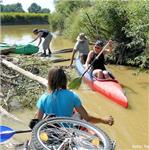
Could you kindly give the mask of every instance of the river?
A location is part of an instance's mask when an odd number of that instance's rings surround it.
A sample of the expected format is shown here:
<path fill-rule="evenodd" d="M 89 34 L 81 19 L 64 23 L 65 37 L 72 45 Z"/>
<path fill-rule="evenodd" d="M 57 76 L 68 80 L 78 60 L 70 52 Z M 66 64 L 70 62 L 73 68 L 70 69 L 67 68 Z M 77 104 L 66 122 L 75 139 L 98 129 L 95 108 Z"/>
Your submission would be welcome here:
<path fill-rule="evenodd" d="M 89 89 L 86 84 L 83 83 L 77 92 L 81 98 L 84 105 L 87 109 L 90 114 L 97 116 L 104 117 L 110 115 L 114 117 L 115 122 L 113 126 L 109 126 L 101 124 L 95 124 L 102 129 L 109 135 L 111 139 L 116 141 L 116 149 L 119 150 L 144 149 L 149 149 L 149 77 L 147 73 L 142 72 L 138 73 L 136 68 L 114 65 L 108 65 L 108 67 L 119 81 L 125 86 L 125 91 L 128 99 L 129 107 L 126 109 L 120 106 L 109 100 L 103 96 Z M 38 26 L 32 25 L 24 26 L 2 26 L 1 29 L 2 30 L 1 37 L 1 42 L 6 42 L 12 44 L 24 44 L 30 42 L 33 38 L 32 32 L 33 28 L 49 28 L 45 25 Z M 23 120 L 24 124 L 17 122 L 11 120 L 6 118 L 1 118 L 2 124 L 11 127 L 16 130 L 23 129 L 27 128 L 27 125 L 29 121 L 34 115 L 35 110 L 31 110 L 23 109 L 25 110 L 14 111 L 13 113 L 19 118 Z M 51 46 L 52 52 L 56 49 L 60 49 L 64 48 L 73 47 L 74 43 L 61 37 L 54 36 Z M 29 138 L 30 134 L 23 134 L 14 136 L 14 140 L 21 142 Z M 72 53 L 66 54 L 61 54 L 61 57 L 70 58 Z M 9 146 L 7 149 L 13 149 L 11 143 L 6 144 Z M 60 65 L 68 65 L 68 62 L 61 62 Z"/>

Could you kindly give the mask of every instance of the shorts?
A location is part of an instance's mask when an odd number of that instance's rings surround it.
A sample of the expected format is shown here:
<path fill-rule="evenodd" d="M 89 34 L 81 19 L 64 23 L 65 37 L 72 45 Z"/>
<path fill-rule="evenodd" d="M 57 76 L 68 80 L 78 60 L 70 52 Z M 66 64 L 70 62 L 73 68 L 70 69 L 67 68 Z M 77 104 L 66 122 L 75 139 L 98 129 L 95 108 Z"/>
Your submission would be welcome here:
<path fill-rule="evenodd" d="M 52 39 L 52 35 L 49 33 L 45 38 L 45 39 L 42 46 L 43 46 L 43 49 L 44 51 L 49 48 L 49 45 Z"/>
<path fill-rule="evenodd" d="M 84 65 L 86 61 L 87 60 L 87 56 L 89 55 L 85 54 L 82 54 L 82 53 L 79 55 L 81 59 L 81 61 Z"/>

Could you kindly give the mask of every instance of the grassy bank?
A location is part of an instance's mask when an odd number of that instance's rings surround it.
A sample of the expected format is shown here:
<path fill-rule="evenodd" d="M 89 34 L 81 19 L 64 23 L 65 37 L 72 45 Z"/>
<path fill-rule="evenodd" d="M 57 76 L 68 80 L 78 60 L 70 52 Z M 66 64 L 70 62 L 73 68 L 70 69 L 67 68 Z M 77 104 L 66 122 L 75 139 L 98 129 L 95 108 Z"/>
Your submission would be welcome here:
<path fill-rule="evenodd" d="M 0 14 L 1 20 L 1 25 L 18 25 L 33 24 L 49 24 L 48 19 L 48 15 L 50 14 L 45 14 L 29 13 L 2 13 Z"/>

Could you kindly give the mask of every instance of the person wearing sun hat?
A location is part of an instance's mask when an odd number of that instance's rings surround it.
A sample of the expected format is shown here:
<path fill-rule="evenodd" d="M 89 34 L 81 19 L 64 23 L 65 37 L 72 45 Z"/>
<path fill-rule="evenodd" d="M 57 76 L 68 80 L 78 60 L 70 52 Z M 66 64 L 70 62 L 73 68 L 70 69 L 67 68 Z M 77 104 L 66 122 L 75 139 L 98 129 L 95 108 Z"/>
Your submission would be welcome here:
<path fill-rule="evenodd" d="M 76 42 L 74 47 L 73 50 L 71 61 L 70 65 L 68 66 L 72 66 L 74 57 L 76 52 L 79 52 L 79 56 L 81 60 L 82 63 L 84 64 L 86 62 L 87 56 L 89 52 L 89 43 L 86 35 L 84 34 L 86 33 L 80 33 L 77 38 L 76 40 L 78 41 Z"/>
<path fill-rule="evenodd" d="M 104 79 L 113 78 L 111 74 L 107 71 L 104 64 L 105 60 L 104 56 L 106 52 L 108 52 L 112 51 L 112 40 L 109 40 L 108 42 L 109 48 L 105 49 L 105 51 L 97 58 L 99 59 L 96 59 L 92 66 L 92 76 L 100 79 Z M 99 40 L 98 39 L 94 45 L 93 50 L 89 52 L 85 65 L 86 68 L 88 68 L 88 67 L 99 53 L 100 53 L 105 44 L 103 41 Z"/>

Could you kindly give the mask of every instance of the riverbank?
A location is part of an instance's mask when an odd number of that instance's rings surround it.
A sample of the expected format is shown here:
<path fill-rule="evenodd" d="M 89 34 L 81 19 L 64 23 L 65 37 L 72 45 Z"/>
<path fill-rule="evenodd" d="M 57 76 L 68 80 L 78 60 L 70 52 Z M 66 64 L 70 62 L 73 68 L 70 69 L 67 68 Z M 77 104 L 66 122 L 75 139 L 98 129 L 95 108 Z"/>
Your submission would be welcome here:
<path fill-rule="evenodd" d="M 29 25 L 36 24 L 49 24 L 48 17 L 49 19 L 49 14 L 43 13 L 45 14 L 39 13 L 41 14 L 33 13 L 2 13 L 0 14 L 1 20 L 1 24 L 2 26 L 7 25 L 27 25 L 31 24 Z"/>

